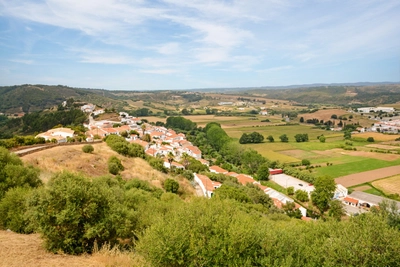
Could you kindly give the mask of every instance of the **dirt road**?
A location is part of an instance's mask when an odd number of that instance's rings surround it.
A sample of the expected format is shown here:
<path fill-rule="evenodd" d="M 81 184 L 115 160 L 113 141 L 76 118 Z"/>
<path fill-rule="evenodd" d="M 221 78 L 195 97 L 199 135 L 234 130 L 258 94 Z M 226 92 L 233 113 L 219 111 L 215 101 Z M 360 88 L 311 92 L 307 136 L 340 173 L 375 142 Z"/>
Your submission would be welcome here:
<path fill-rule="evenodd" d="M 393 167 L 388 167 L 375 170 L 358 173 L 340 177 L 335 179 L 336 183 L 341 184 L 346 187 L 348 187 L 368 182 L 373 181 L 377 179 L 383 178 L 391 176 L 398 174 L 400 174 L 400 166 L 391 166 Z"/>

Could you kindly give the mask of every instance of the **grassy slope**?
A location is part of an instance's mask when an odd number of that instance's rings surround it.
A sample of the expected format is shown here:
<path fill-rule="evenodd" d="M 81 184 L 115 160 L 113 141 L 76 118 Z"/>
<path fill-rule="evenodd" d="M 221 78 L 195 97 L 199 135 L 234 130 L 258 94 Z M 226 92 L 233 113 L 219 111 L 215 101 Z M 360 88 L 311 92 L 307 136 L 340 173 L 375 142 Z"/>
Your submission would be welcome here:
<path fill-rule="evenodd" d="M 27 235 L 4 231 L 0 231 L 0 267 L 18 267 L 22 266 L 33 267 L 48 267 L 52 266 L 65 267 L 86 266 L 90 267 L 111 266 L 119 266 L 123 267 L 134 266 L 144 266 L 141 259 L 132 253 L 126 253 L 106 248 L 100 250 L 90 255 L 75 256 L 63 254 L 55 254 L 48 252 L 44 249 L 42 240 L 38 234 L 33 234 Z"/>

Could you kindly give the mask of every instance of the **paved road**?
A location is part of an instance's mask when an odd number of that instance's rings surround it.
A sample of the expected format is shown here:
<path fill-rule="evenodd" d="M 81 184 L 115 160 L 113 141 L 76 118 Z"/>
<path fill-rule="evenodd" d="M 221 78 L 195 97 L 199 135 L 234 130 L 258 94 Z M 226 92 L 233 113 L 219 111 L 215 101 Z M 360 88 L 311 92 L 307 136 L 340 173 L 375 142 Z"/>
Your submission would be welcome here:
<path fill-rule="evenodd" d="M 388 167 L 370 171 L 363 172 L 355 174 L 348 175 L 336 178 L 335 181 L 336 183 L 341 184 L 346 187 L 348 187 L 360 184 L 387 177 L 395 175 L 400 174 L 400 166 L 391 166 L 393 167 Z"/>

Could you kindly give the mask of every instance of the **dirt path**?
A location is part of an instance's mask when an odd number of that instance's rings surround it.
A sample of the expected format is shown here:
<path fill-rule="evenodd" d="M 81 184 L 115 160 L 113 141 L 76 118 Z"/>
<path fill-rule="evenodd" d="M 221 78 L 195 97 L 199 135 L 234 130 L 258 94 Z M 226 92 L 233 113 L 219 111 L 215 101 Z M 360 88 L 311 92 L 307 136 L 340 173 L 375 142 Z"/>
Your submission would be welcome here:
<path fill-rule="evenodd" d="M 400 166 L 391 166 L 393 167 L 388 167 L 375 170 L 358 173 L 340 177 L 335 179 L 336 183 L 341 184 L 346 187 L 348 187 L 368 182 L 373 181 L 377 179 L 383 178 L 391 176 L 398 174 L 400 174 Z"/>

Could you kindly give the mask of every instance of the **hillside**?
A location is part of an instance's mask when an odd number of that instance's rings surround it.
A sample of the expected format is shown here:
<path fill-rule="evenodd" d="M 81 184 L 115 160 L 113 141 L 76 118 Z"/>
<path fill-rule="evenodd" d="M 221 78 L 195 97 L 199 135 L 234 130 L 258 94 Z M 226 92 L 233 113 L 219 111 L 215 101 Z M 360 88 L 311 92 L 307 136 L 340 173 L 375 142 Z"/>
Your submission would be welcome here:
<path fill-rule="evenodd" d="M 387 104 L 392 104 L 400 101 L 400 84 L 389 84 L 387 85 L 359 86 L 329 86 L 307 87 L 291 89 L 255 89 L 246 91 L 247 94 L 257 95 L 274 99 L 288 100 L 303 104 L 321 104 L 344 105 L 356 105 L 373 106 Z"/>
<path fill-rule="evenodd" d="M 64 101 L 70 98 L 74 98 L 77 101 L 89 101 L 98 105 L 107 105 L 116 104 L 117 102 L 107 97 L 103 96 L 101 90 L 80 89 L 59 85 L 55 86 L 41 85 L 32 85 L 27 84 L 21 85 L 0 87 L 0 112 L 5 113 L 18 113 L 22 112 L 26 113 L 35 111 L 39 111 L 59 105 Z"/>
<path fill-rule="evenodd" d="M 44 150 L 27 155 L 21 158 L 25 163 L 37 167 L 41 170 L 40 178 L 46 183 L 55 173 L 67 170 L 70 172 L 79 173 L 89 177 L 97 177 L 109 174 L 107 162 L 110 156 L 116 156 L 120 158 L 125 170 L 121 172 L 122 178 L 126 180 L 137 178 L 148 181 L 152 184 L 160 188 L 162 187 L 162 183 L 168 176 L 154 169 L 144 160 L 140 158 L 128 158 L 120 155 L 114 151 L 105 143 L 93 144 L 94 152 L 90 154 L 81 152 L 84 144 L 80 145 L 55 147 L 50 149 Z M 190 195 L 194 195 L 196 190 L 185 180 L 180 181 L 181 192 Z"/>

